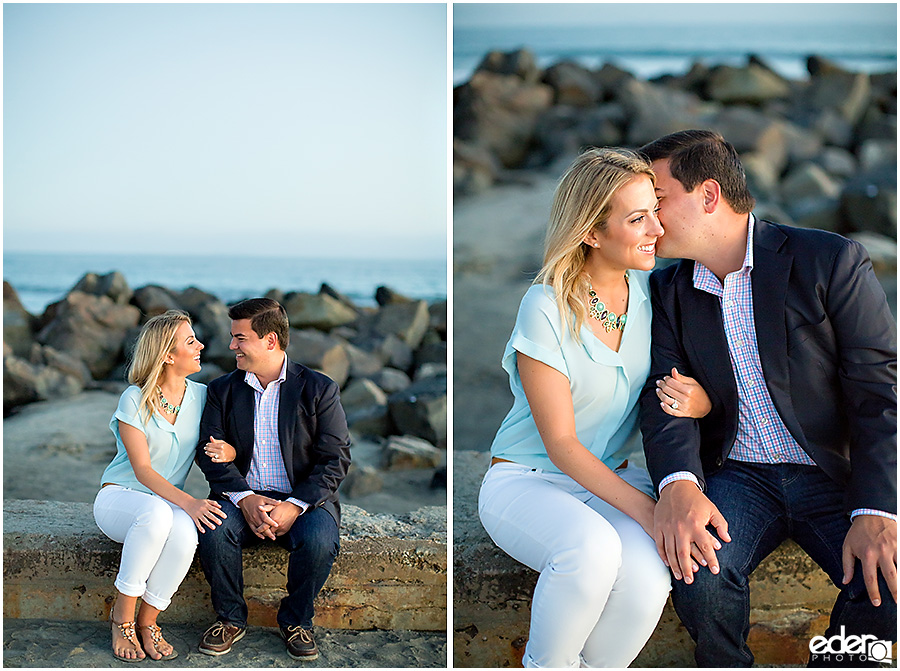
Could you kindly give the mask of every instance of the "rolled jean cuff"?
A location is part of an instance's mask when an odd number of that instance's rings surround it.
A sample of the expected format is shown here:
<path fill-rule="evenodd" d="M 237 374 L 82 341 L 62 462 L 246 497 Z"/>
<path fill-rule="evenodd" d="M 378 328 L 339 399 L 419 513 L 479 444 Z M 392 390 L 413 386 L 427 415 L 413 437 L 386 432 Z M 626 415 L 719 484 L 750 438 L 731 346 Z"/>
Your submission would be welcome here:
<path fill-rule="evenodd" d="M 171 602 L 171 599 L 166 599 L 158 596 L 146 590 L 142 596 L 143 601 L 159 611 L 165 611 Z"/>
<path fill-rule="evenodd" d="M 140 585 L 128 584 L 117 577 L 114 583 L 116 590 L 122 594 L 129 597 L 142 597 L 146 590 L 146 585 Z"/>

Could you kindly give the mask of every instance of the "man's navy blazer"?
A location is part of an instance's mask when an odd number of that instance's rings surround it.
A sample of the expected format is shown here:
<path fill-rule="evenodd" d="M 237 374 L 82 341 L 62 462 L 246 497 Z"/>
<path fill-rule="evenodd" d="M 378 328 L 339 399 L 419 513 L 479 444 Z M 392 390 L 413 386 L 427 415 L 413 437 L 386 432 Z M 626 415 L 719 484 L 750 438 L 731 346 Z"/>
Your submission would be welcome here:
<path fill-rule="evenodd" d="M 751 277 L 756 334 L 762 371 L 773 403 L 790 434 L 819 467 L 846 490 L 846 511 L 868 508 L 897 513 L 896 472 L 896 325 L 865 249 L 860 244 L 824 231 L 795 228 L 757 220 L 754 230 L 754 264 Z M 653 273 L 650 281 L 653 311 L 651 371 L 642 394 L 641 425 L 648 468 L 657 490 L 661 479 L 675 471 L 689 471 L 696 475 L 705 491 L 705 476 L 720 470 L 734 443 L 738 424 L 738 395 L 724 329 L 720 299 L 693 286 L 694 261 L 686 260 Z M 697 379 L 712 401 L 712 411 L 700 420 L 671 417 L 662 410 L 655 392 L 657 382 L 674 368 Z"/>
<path fill-rule="evenodd" d="M 349 436 L 345 415 L 340 402 L 338 385 L 327 376 L 287 359 L 286 380 L 281 385 L 278 418 L 278 434 L 285 466 L 292 490 L 290 495 L 315 507 L 323 506 L 340 525 L 340 509 L 337 489 L 347 472 L 350 463 Z M 254 442 L 255 391 L 245 382 L 245 371 L 237 370 L 211 381 L 208 386 L 207 401 L 200 424 L 200 437 L 196 451 L 196 460 L 209 482 L 212 497 L 223 498 L 225 493 L 251 490 L 245 479 L 250 466 Z M 235 461 L 225 464 L 212 462 L 203 449 L 210 436 L 228 442 L 236 449 Z"/>

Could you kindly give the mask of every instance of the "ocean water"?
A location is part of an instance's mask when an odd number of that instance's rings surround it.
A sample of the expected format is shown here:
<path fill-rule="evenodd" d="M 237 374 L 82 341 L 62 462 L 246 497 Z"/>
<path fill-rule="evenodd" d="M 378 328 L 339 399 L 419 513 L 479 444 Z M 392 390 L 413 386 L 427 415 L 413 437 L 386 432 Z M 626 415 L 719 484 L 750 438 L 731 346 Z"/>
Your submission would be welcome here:
<path fill-rule="evenodd" d="M 3 276 L 16 290 L 25 308 L 33 314 L 41 314 L 47 305 L 62 298 L 86 272 L 102 274 L 117 270 L 123 274 L 132 290 L 150 283 L 177 290 L 192 286 L 213 294 L 227 303 L 265 294 L 269 290 L 316 292 L 324 281 L 362 307 L 375 305 L 374 294 L 378 286 L 386 286 L 404 295 L 430 302 L 447 298 L 447 266 L 445 260 L 382 260 L 224 257 L 220 256 L 115 255 L 111 254 L 85 255 L 5 252 L 3 258 Z"/>
<path fill-rule="evenodd" d="M 806 58 L 810 55 L 824 56 L 851 70 L 866 72 L 887 72 L 897 69 L 897 23 L 878 25 L 808 25 L 799 30 L 795 25 L 769 24 L 752 25 L 740 24 L 677 26 L 648 23 L 634 26 L 572 26 L 455 28 L 453 38 L 453 84 L 457 85 L 467 81 L 486 53 L 492 50 L 509 51 L 524 47 L 533 52 L 542 69 L 565 58 L 596 70 L 608 61 L 642 78 L 685 73 L 696 61 L 708 64 L 745 65 L 749 54 L 760 56 L 777 72 L 792 79 L 807 79 Z"/>

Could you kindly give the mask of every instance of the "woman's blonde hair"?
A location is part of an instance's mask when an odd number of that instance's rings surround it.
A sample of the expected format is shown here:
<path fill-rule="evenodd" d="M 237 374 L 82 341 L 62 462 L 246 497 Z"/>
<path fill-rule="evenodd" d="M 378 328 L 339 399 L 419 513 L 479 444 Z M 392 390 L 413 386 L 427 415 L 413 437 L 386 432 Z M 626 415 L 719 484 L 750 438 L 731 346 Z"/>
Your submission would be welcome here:
<path fill-rule="evenodd" d="M 154 412 L 153 398 L 156 392 L 156 386 L 163 371 L 166 355 L 174 351 L 176 331 L 183 322 L 192 323 L 189 314 L 181 310 L 169 310 L 164 313 L 153 317 L 146 322 L 137 339 L 131 363 L 128 370 L 128 381 L 141 389 L 139 410 L 142 421 L 146 421 Z"/>
<path fill-rule="evenodd" d="M 557 305 L 563 321 L 576 341 L 580 343 L 579 332 L 587 316 L 586 302 L 591 281 L 583 271 L 590 248 L 583 240 L 593 229 L 602 230 L 606 227 L 615 194 L 625 185 L 639 175 L 647 175 L 655 185 L 655 176 L 648 161 L 635 152 L 617 148 L 595 148 L 586 151 L 579 156 L 562 177 L 556 189 L 546 237 L 543 265 L 533 283 L 550 285 L 554 289 Z"/>

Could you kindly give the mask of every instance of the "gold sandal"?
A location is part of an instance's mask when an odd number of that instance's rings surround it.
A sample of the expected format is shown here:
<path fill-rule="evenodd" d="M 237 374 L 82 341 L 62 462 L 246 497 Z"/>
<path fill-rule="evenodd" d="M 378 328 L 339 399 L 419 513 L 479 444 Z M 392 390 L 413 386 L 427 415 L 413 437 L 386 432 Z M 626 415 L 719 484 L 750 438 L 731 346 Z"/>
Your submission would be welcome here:
<path fill-rule="evenodd" d="M 142 647 L 137 640 L 134 621 L 119 623 L 115 622 L 111 612 L 109 620 L 113 628 L 117 627 L 123 639 L 124 639 L 134 647 L 136 653 L 143 656 L 137 656 L 133 658 L 123 657 L 117 654 L 114 647 L 112 651 L 115 658 L 122 661 L 132 663 L 143 661 L 146 655 Z"/>
<path fill-rule="evenodd" d="M 163 656 L 158 646 L 163 640 L 161 628 L 156 624 L 151 625 L 141 626 L 140 629 L 149 631 L 153 646 L 157 653 L 162 655 L 159 659 L 154 659 L 148 655 L 151 660 L 156 661 L 166 661 L 176 658 L 178 655 L 173 646 L 172 652 Z"/>

